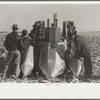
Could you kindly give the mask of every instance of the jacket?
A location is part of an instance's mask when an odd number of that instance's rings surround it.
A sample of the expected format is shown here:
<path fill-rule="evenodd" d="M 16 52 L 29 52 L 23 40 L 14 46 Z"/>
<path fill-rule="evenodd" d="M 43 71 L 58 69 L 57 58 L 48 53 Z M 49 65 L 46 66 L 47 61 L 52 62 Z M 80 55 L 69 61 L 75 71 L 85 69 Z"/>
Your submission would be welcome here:
<path fill-rule="evenodd" d="M 82 36 L 78 35 L 76 35 L 74 39 L 75 46 L 77 47 L 76 53 L 75 54 L 75 58 L 86 57 L 92 56 L 91 55 L 91 49 L 90 45 L 86 42 Z"/>
<path fill-rule="evenodd" d="M 23 44 L 19 35 L 17 34 L 19 33 L 15 33 L 13 32 L 9 34 L 6 36 L 6 38 L 4 44 L 5 48 L 9 51 L 17 50 L 21 51 L 23 48 Z"/>

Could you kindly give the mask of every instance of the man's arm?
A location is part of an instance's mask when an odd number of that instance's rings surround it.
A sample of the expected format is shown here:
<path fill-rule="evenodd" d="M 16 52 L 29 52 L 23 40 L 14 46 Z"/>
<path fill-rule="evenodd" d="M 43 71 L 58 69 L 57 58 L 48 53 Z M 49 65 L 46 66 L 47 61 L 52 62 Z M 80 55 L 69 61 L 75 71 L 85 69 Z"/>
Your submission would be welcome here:
<path fill-rule="evenodd" d="M 20 51 L 24 50 L 24 47 L 23 42 L 21 38 L 22 37 L 19 37 L 18 42 L 18 50 Z"/>
<path fill-rule="evenodd" d="M 11 41 L 11 37 L 8 35 L 7 35 L 5 40 L 4 43 L 5 48 L 8 50 L 8 46 L 9 48 L 8 43 L 10 39 Z"/>
<path fill-rule="evenodd" d="M 74 43 L 75 41 L 75 46 L 77 47 L 74 58 L 79 58 L 79 54 L 81 50 L 81 43 L 79 41 L 75 40 Z"/>

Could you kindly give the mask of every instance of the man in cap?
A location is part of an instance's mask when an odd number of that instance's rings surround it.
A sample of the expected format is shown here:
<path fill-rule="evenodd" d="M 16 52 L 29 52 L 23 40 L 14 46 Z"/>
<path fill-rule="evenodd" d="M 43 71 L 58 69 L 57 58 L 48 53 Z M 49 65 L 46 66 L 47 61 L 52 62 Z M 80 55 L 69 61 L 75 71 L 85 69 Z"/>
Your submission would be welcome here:
<path fill-rule="evenodd" d="M 78 35 L 77 34 L 74 38 L 74 42 L 77 48 L 74 58 L 78 58 L 79 59 L 83 57 L 84 59 L 84 63 L 85 73 L 88 78 L 90 78 L 92 74 L 92 68 L 91 55 L 91 49 L 90 45 L 86 42 L 82 36 Z"/>
<path fill-rule="evenodd" d="M 28 45 L 23 42 L 26 40 L 28 31 L 27 30 L 23 30 L 22 32 L 21 39 L 22 40 L 24 49 L 21 50 L 21 62 L 23 62 L 23 59 L 26 57 L 24 57 L 26 49 L 28 49 L 27 46 Z"/>
<path fill-rule="evenodd" d="M 37 76 L 37 72 L 39 77 L 40 75 L 41 77 L 41 71 L 39 67 L 39 63 L 40 53 L 40 40 L 41 42 L 40 35 L 41 29 L 41 25 L 40 21 L 38 21 L 33 25 L 33 29 L 31 30 L 30 37 L 32 37 L 34 49 L 34 68 L 32 72 L 32 75 L 35 79 Z"/>
<path fill-rule="evenodd" d="M 24 29 L 22 32 L 21 38 L 23 42 L 26 36 L 27 38 L 28 31 Z"/>
<path fill-rule="evenodd" d="M 32 38 L 27 35 L 28 34 L 28 31 L 27 30 L 24 30 L 22 31 L 21 39 L 23 43 L 23 47 L 24 47 L 24 49 L 22 49 L 22 51 L 21 51 L 21 66 L 24 65 L 26 59 L 29 48 L 30 45 L 32 45 Z M 24 79 L 25 77 L 22 71 L 21 72 L 19 76 L 19 78 L 23 78 Z M 23 68 L 23 69 L 25 69 Z M 24 66 L 23 66 L 24 67 Z"/>
<path fill-rule="evenodd" d="M 69 44 L 69 48 L 71 48 L 71 41 L 74 41 L 76 48 L 77 48 L 75 53 L 74 58 L 78 59 L 83 58 L 84 59 L 84 63 L 85 73 L 87 78 L 90 78 L 92 74 L 92 70 L 91 55 L 91 49 L 90 45 L 86 42 L 82 36 L 78 35 L 77 34 L 76 27 L 74 26 L 71 27 L 73 28 L 69 31 L 67 32 L 69 33 L 68 36 L 70 43 Z"/>
<path fill-rule="evenodd" d="M 6 76 L 9 66 L 11 63 L 11 61 L 13 65 L 12 69 L 13 67 L 13 71 L 14 72 L 10 73 L 13 78 L 17 78 L 19 76 L 20 70 L 20 66 L 19 68 L 20 64 L 21 56 L 20 52 L 23 48 L 23 44 L 22 43 L 19 35 L 18 34 L 18 26 L 19 25 L 15 24 L 12 26 L 12 30 L 14 30 L 9 34 L 7 35 L 5 40 L 4 45 L 8 52 L 8 54 L 6 60 L 6 61 L 2 75 L 2 77 L 0 78 L 5 79 L 6 77 Z"/>

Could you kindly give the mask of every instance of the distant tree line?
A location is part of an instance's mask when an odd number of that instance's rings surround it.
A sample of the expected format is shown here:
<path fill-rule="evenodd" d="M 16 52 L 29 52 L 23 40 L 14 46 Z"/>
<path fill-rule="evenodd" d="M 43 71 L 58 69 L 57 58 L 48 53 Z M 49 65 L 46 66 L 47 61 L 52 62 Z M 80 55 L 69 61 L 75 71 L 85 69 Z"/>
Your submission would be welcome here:
<path fill-rule="evenodd" d="M 0 33 L 9 33 L 11 32 L 5 31 L 1 31 Z M 19 32 L 17 33 L 21 33 L 23 32 Z"/>

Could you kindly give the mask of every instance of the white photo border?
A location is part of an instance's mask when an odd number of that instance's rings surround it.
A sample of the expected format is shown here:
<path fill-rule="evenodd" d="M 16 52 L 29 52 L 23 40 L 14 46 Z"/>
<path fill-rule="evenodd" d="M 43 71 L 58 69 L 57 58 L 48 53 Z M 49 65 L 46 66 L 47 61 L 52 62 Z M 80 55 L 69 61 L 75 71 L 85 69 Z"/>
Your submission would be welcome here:
<path fill-rule="evenodd" d="M 58 85 L 55 84 L 57 83 L 49 83 L 49 85 L 48 85 L 45 83 L 0 83 L 0 99 L 100 99 L 100 84 L 98 83 L 62 83 Z M 0 4 L 100 4 L 100 1 L 36 1 L 38 2 L 34 1 L 29 1 L 31 2 L 25 1 L 13 1 L 15 2 L 9 1 L 5 1 L 7 2 L 0 1 Z"/>

